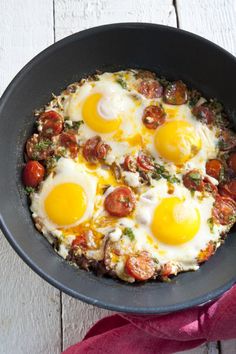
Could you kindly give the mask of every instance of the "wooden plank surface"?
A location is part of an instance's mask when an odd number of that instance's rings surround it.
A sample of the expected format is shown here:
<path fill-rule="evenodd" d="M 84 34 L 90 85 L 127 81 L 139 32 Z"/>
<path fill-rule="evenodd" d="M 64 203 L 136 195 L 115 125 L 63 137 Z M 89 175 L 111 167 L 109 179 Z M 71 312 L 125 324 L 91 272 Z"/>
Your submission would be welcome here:
<path fill-rule="evenodd" d="M 49 285 L 30 270 L 11 248 L 1 233 L 0 240 L 0 282 L 1 286 L 0 295 L 0 354 L 52 354 L 60 353 L 61 345 L 60 320 L 60 295 L 58 291 Z M 36 54 L 53 42 L 53 1 L 42 0 L 38 1 L 24 0 L 1 0 L 0 23 L 0 89 L 1 93 L 9 82 L 22 66 Z"/>

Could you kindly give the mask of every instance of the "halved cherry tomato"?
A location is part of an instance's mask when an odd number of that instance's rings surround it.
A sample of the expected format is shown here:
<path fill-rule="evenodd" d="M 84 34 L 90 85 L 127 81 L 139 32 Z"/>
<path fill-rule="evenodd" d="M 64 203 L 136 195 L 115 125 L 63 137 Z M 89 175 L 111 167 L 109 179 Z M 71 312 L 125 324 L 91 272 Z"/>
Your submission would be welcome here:
<path fill-rule="evenodd" d="M 236 152 L 234 152 L 230 154 L 228 159 L 227 162 L 227 163 L 231 170 L 233 170 L 234 173 L 236 173 Z"/>
<path fill-rule="evenodd" d="M 236 180 L 232 180 L 224 184 L 219 186 L 219 191 L 222 196 L 227 196 L 235 200 L 236 200 Z"/>
<path fill-rule="evenodd" d="M 130 256 L 128 257 L 125 265 L 125 269 L 128 275 L 129 275 L 140 281 L 144 281 L 149 279 L 154 275 L 155 269 L 154 261 L 153 260 L 147 252 L 143 252 L 138 255 Z"/>
<path fill-rule="evenodd" d="M 163 265 L 161 269 L 161 273 L 160 273 L 162 277 L 169 277 L 167 276 L 171 275 L 172 271 L 172 268 L 170 263 L 167 263 Z"/>
<path fill-rule="evenodd" d="M 212 160 L 208 160 L 206 164 L 206 173 L 210 176 L 218 180 L 220 179 L 223 169 L 223 165 L 221 161 L 217 159 L 210 159 Z"/>
<path fill-rule="evenodd" d="M 169 83 L 165 89 L 163 99 L 165 103 L 175 105 L 180 105 L 186 103 L 188 99 L 188 93 L 186 85 L 181 81 L 177 81 L 170 84 Z"/>
<path fill-rule="evenodd" d="M 42 129 L 40 132 L 42 136 L 49 138 L 58 135 L 62 132 L 63 126 L 63 120 L 62 116 L 58 113 L 52 110 L 51 111 L 43 112 L 39 117 L 38 122 Z"/>
<path fill-rule="evenodd" d="M 201 174 L 198 170 L 191 170 L 183 176 L 183 182 L 184 186 L 190 190 L 196 191 L 200 191 L 200 192 L 204 190 L 204 185 L 203 178 Z"/>
<path fill-rule="evenodd" d="M 149 99 L 158 98 L 162 96 L 163 92 L 163 88 L 161 84 L 156 80 L 150 79 L 146 79 L 148 80 L 142 80 L 139 85 L 138 88 L 138 92 L 145 96 L 145 97 Z"/>
<path fill-rule="evenodd" d="M 87 239 L 86 234 L 87 233 L 83 232 L 76 236 L 76 237 L 72 242 L 72 249 L 76 249 L 76 248 L 80 247 L 84 249 L 88 248 L 87 247 Z"/>
<path fill-rule="evenodd" d="M 212 110 L 209 107 L 201 105 L 199 106 L 195 106 L 192 110 L 193 115 L 198 119 L 204 123 L 208 124 L 212 124 L 213 123 L 215 119 L 215 115 Z"/>
<path fill-rule="evenodd" d="M 214 195 L 218 193 L 218 189 L 216 185 L 213 184 L 207 176 L 206 175 L 203 179 L 204 189 L 205 192 L 208 192 L 214 194 Z"/>
<path fill-rule="evenodd" d="M 23 171 L 23 182 L 25 186 L 33 187 L 34 188 L 38 186 L 39 184 L 43 179 L 45 174 L 45 170 L 43 165 L 37 161 L 33 161 L 31 160 L 26 163 L 26 164 Z"/>
<path fill-rule="evenodd" d="M 109 145 L 104 143 L 101 138 L 100 136 L 96 136 L 87 140 L 84 146 L 83 147 L 83 155 L 86 160 L 92 163 L 96 163 L 98 160 L 102 160 L 106 158 L 108 151 L 111 149 Z"/>
<path fill-rule="evenodd" d="M 215 253 L 216 247 L 214 243 L 213 242 L 209 242 L 208 246 L 203 250 L 201 250 L 197 258 L 197 260 L 199 264 L 204 262 L 208 260 L 209 260 L 210 257 Z"/>
<path fill-rule="evenodd" d="M 141 171 L 146 171 L 146 172 L 154 169 L 154 166 L 152 160 L 149 156 L 146 155 L 141 153 L 142 154 L 139 154 L 137 158 L 137 162 L 139 169 L 143 170 Z"/>
<path fill-rule="evenodd" d="M 132 191 L 129 187 L 123 186 L 119 187 L 118 187 L 105 198 L 104 206 L 106 210 L 109 214 L 114 216 L 121 217 L 127 216 L 134 210 L 135 206 L 135 197 Z"/>
<path fill-rule="evenodd" d="M 76 141 L 76 137 L 74 133 L 70 132 L 64 132 L 60 134 L 59 141 L 60 145 L 61 145 L 69 150 L 70 152 L 71 157 L 74 158 L 77 156 L 79 149 L 79 147 Z"/>
<path fill-rule="evenodd" d="M 143 114 L 142 119 L 144 125 L 149 129 L 155 129 L 159 126 L 164 123 L 166 115 L 162 107 L 153 105 L 149 105 L 151 106 L 146 107 Z"/>
<path fill-rule="evenodd" d="M 137 163 L 136 159 L 132 156 L 129 155 L 125 157 L 124 164 L 124 168 L 126 171 L 135 172 L 137 171 Z"/>
<path fill-rule="evenodd" d="M 234 200 L 229 197 L 222 196 L 218 195 L 215 200 L 212 213 L 214 220 L 222 225 L 224 225 L 231 224 L 234 219 L 236 216 L 236 204 Z"/>
<path fill-rule="evenodd" d="M 46 159 L 53 154 L 54 149 L 53 148 L 52 142 L 48 139 L 44 138 L 37 134 L 34 134 L 27 140 L 26 145 L 26 151 L 27 155 L 30 160 L 44 160 Z"/>

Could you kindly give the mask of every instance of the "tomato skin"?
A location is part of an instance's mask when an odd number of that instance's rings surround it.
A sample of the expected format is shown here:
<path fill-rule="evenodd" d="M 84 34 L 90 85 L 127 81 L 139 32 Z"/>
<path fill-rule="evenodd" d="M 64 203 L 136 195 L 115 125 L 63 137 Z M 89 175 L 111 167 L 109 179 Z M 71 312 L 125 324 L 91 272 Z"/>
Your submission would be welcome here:
<path fill-rule="evenodd" d="M 145 171 L 145 172 L 150 171 L 154 169 L 154 166 L 152 161 L 149 156 L 146 155 L 141 153 L 141 154 L 138 155 L 137 159 L 137 163 L 140 170 Z"/>
<path fill-rule="evenodd" d="M 213 208 L 212 215 L 215 221 L 216 222 L 222 224 L 220 225 L 225 225 L 233 223 L 231 219 L 236 217 L 236 202 L 232 199 L 229 197 L 217 195 L 215 199 L 215 202 Z"/>
<path fill-rule="evenodd" d="M 73 250 L 75 250 L 79 247 L 85 249 L 87 248 L 87 239 L 86 234 L 87 233 L 83 232 L 76 236 L 76 237 L 72 242 L 71 246 Z"/>
<path fill-rule="evenodd" d="M 58 113 L 52 110 L 51 111 L 43 112 L 39 117 L 38 121 L 41 127 L 42 127 L 41 134 L 43 136 L 48 138 L 52 138 L 54 136 L 58 135 L 62 132 L 63 128 L 63 120 L 62 116 Z"/>
<path fill-rule="evenodd" d="M 156 128 L 164 123 L 166 115 L 162 107 L 153 105 L 150 105 L 145 108 L 144 113 L 143 111 L 142 121 L 146 128 L 151 129 L 156 129 Z"/>
<path fill-rule="evenodd" d="M 151 99 L 155 98 L 159 98 L 162 96 L 163 92 L 163 88 L 160 83 L 156 80 L 152 79 L 146 79 L 141 81 L 138 87 L 138 92 L 140 93 L 147 98 Z"/>
<path fill-rule="evenodd" d="M 37 161 L 29 160 L 26 164 L 23 171 L 23 177 L 22 175 L 24 185 L 27 186 L 32 187 L 34 188 L 38 186 L 39 184 L 43 179 L 45 174 L 45 170 L 43 165 Z"/>
<path fill-rule="evenodd" d="M 135 197 L 132 191 L 129 187 L 125 186 L 120 186 L 122 187 L 118 187 L 113 191 L 109 194 L 107 196 L 105 199 L 104 205 L 105 209 L 110 215 L 120 217 L 128 216 L 134 209 L 135 207 Z"/>
<path fill-rule="evenodd" d="M 217 159 L 210 159 L 212 160 L 208 160 L 206 164 L 206 173 L 210 176 L 218 180 L 220 179 L 221 173 L 223 169 L 223 165 L 221 161 Z"/>
<path fill-rule="evenodd" d="M 126 273 L 134 278 L 139 281 L 144 281 L 149 279 L 154 275 L 155 269 L 154 262 L 150 256 L 147 252 L 144 251 L 138 255 L 130 256 L 128 257 L 125 265 L 125 269 Z"/>
<path fill-rule="evenodd" d="M 125 157 L 124 164 L 124 168 L 126 171 L 135 172 L 137 171 L 137 162 L 135 158 L 133 156 L 129 155 Z"/>
<path fill-rule="evenodd" d="M 227 162 L 228 165 L 231 170 L 235 173 L 236 173 L 236 152 L 234 152 L 230 154 L 228 159 Z"/>
<path fill-rule="evenodd" d="M 164 277 L 169 277 L 167 276 L 171 275 L 172 271 L 172 268 L 170 263 L 167 263 L 163 265 L 161 269 L 161 276 Z"/>
<path fill-rule="evenodd" d="M 201 105 L 199 106 L 195 106 L 192 110 L 193 115 L 198 119 L 204 123 L 209 124 L 209 125 L 213 123 L 215 119 L 215 115 L 212 110 L 209 107 Z"/>
<path fill-rule="evenodd" d="M 104 143 L 101 138 L 100 136 L 94 136 L 86 141 L 83 147 L 83 155 L 85 159 L 89 162 L 93 163 L 97 163 L 100 160 L 104 160 L 106 157 L 108 153 L 111 149 L 109 145 Z"/>
<path fill-rule="evenodd" d="M 77 155 L 79 150 L 79 147 L 76 141 L 76 137 L 74 133 L 72 132 L 62 132 L 59 139 L 60 145 L 61 145 L 66 148 L 70 151 L 70 154 L 72 158 L 76 158 Z"/>
<path fill-rule="evenodd" d="M 165 88 L 164 95 L 163 99 L 165 103 L 173 105 L 180 105 L 186 103 L 188 99 L 188 93 L 186 85 L 181 81 L 177 81 L 172 83 L 171 83 Z"/>
<path fill-rule="evenodd" d="M 188 172 L 183 176 L 183 182 L 184 186 L 190 190 L 196 191 L 200 191 L 200 192 L 204 190 L 204 185 L 202 176 L 198 170 L 192 170 Z"/>
<path fill-rule="evenodd" d="M 236 180 L 232 180 L 224 184 L 219 186 L 219 191 L 222 196 L 229 197 L 235 200 L 236 200 Z"/>

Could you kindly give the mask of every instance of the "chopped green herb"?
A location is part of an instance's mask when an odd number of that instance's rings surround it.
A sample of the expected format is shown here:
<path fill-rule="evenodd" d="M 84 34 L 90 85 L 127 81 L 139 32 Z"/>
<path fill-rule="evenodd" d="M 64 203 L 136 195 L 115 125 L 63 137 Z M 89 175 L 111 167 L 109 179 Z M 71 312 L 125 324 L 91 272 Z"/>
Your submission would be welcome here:
<path fill-rule="evenodd" d="M 192 197 L 194 197 L 195 193 L 195 191 L 196 190 L 192 189 L 190 191 Z"/>
<path fill-rule="evenodd" d="M 123 89 L 127 89 L 127 85 L 125 81 L 123 81 L 125 80 L 120 77 L 119 76 L 116 80 L 117 83 L 120 84 Z"/>
<path fill-rule="evenodd" d="M 65 129 L 65 131 L 72 130 L 70 129 L 75 130 L 79 130 L 80 126 L 85 123 L 84 122 L 83 120 L 82 120 L 74 122 L 73 122 L 68 119 L 68 121 L 67 119 L 64 123 Z"/>
<path fill-rule="evenodd" d="M 52 141 L 48 140 L 41 140 L 36 144 L 35 145 L 35 149 L 38 151 L 42 151 L 52 145 Z"/>
<path fill-rule="evenodd" d="M 25 192 L 28 196 L 29 195 L 35 191 L 36 190 L 32 187 L 27 186 L 26 188 L 25 186 Z"/>
<path fill-rule="evenodd" d="M 225 177 L 225 174 L 224 167 L 222 167 L 219 174 L 219 182 L 220 182 L 224 181 Z"/>
<path fill-rule="evenodd" d="M 178 183 L 180 182 L 178 178 L 174 175 L 172 176 L 165 168 L 165 167 L 159 164 L 156 163 L 154 164 L 155 170 L 152 174 L 152 178 L 158 180 L 161 178 L 165 178 L 168 182 L 173 183 Z"/>
<path fill-rule="evenodd" d="M 131 228 L 127 227 L 123 230 L 123 235 L 125 235 L 129 237 L 131 241 L 134 241 L 135 240 L 135 236 Z"/>
<path fill-rule="evenodd" d="M 163 87 L 167 87 L 170 83 L 168 80 L 167 81 L 165 77 L 160 77 L 159 79 L 158 77 L 158 81 Z"/>
<path fill-rule="evenodd" d="M 194 181 L 197 186 L 199 186 L 201 182 L 201 178 L 202 180 L 200 173 L 196 172 L 191 172 L 193 173 L 189 173 L 188 175 L 191 180 Z"/>
<path fill-rule="evenodd" d="M 231 223 L 235 223 L 236 219 L 236 215 L 233 215 L 229 216 L 228 220 L 230 224 Z"/>
<path fill-rule="evenodd" d="M 159 260 L 155 257 L 153 257 L 153 261 L 157 264 L 159 264 Z"/>
<path fill-rule="evenodd" d="M 207 222 L 211 232 L 213 232 L 214 226 L 213 218 L 212 217 L 208 219 Z"/>
<path fill-rule="evenodd" d="M 189 90 L 188 96 L 189 98 L 188 103 L 191 108 L 195 106 L 201 97 L 200 91 L 199 93 L 197 90 L 191 90 L 190 92 Z"/>

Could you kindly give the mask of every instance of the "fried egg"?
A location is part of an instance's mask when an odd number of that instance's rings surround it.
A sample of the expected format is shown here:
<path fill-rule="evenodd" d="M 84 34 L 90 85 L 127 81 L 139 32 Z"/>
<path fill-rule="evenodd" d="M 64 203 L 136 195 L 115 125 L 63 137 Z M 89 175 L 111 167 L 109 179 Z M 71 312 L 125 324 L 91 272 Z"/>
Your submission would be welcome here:
<path fill-rule="evenodd" d="M 95 200 L 97 184 L 96 178 L 83 170 L 80 165 L 76 164 L 72 159 L 61 158 L 58 162 L 55 173 L 51 174 L 46 178 L 38 192 L 32 195 L 32 200 L 31 209 L 34 218 L 39 218 L 44 228 L 45 233 L 59 229 L 75 226 L 83 222 L 92 216 Z"/>

